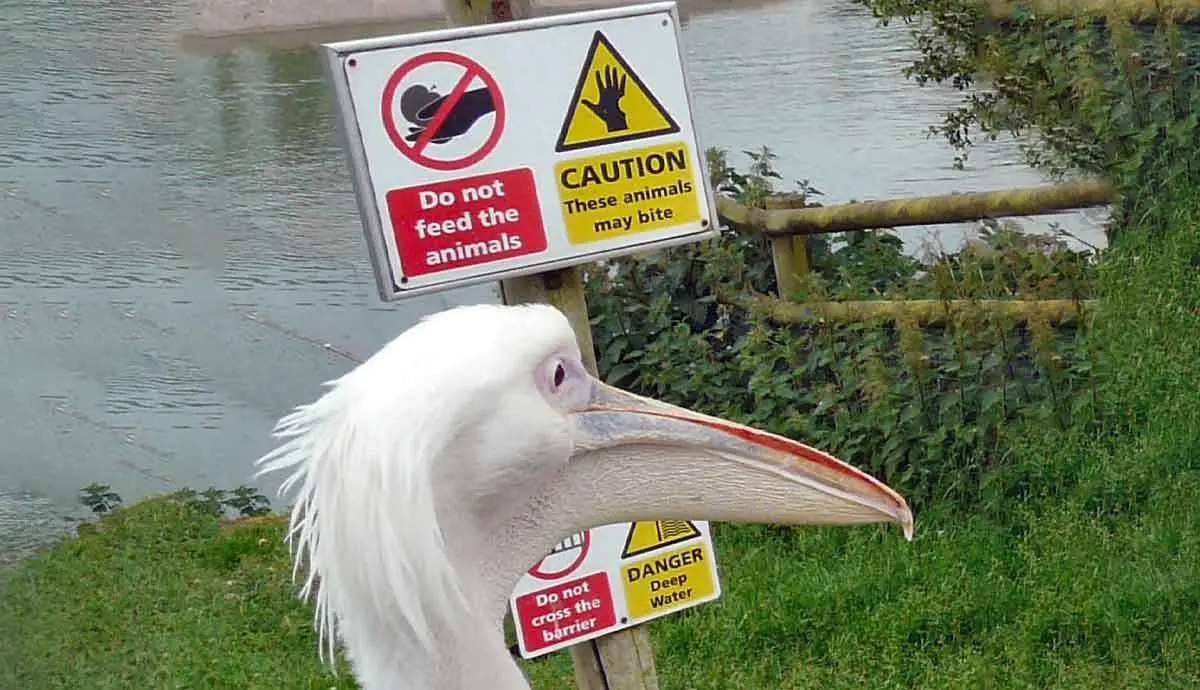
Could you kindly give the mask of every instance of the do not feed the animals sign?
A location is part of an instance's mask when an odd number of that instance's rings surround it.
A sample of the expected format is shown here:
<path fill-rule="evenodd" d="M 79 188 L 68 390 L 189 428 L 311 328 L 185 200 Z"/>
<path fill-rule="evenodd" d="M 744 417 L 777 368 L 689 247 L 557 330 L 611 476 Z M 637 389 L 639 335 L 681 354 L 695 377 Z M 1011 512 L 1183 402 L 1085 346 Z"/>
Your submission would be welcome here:
<path fill-rule="evenodd" d="M 475 283 L 509 278 L 711 237 L 717 229 L 715 204 L 693 118 L 679 42 L 677 9 L 669 2 L 324 45 L 325 62 L 332 79 L 361 214 L 381 297 L 388 301 Z"/>

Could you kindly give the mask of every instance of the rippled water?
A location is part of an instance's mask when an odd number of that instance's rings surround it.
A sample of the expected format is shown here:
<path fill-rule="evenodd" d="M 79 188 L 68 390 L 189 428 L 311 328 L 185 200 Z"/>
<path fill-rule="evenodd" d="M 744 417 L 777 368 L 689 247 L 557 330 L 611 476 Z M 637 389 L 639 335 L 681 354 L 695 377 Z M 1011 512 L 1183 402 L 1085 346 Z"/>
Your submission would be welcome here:
<path fill-rule="evenodd" d="M 28 493 L 0 490 L 0 571 L 15 564 L 22 558 L 53 542 L 65 534 L 71 534 L 78 521 L 64 515 L 64 507 L 48 500 Z"/>
<path fill-rule="evenodd" d="M 377 301 L 353 198 L 315 52 L 244 50 L 211 57 L 181 53 L 179 35 L 188 12 L 158 0 L 92 0 L 86 3 L 0 0 L 0 191 L 0 367 L 5 393 L 0 400 L 0 553 L 26 547 L 58 522 L 49 506 L 74 507 L 78 488 L 94 481 L 110 484 L 128 500 L 183 486 L 233 486 L 251 481 L 251 460 L 268 447 L 267 430 L 287 408 L 316 396 L 320 382 L 336 377 L 422 314 L 454 303 L 497 300 L 493 286 L 483 286 L 387 306 Z M 683 31 L 705 143 L 739 150 L 772 143 L 787 179 L 808 177 L 834 201 L 1037 183 L 1039 177 L 1017 164 L 1014 146 L 1000 143 L 977 153 L 967 173 L 952 171 L 949 149 L 923 132 L 956 95 L 905 83 L 898 72 L 908 56 L 903 28 L 879 29 L 862 11 L 835 0 L 792 0 L 767 7 L 695 16 Z M 1067 214 L 1073 229 L 1096 240 L 1099 231 L 1079 214 Z"/>

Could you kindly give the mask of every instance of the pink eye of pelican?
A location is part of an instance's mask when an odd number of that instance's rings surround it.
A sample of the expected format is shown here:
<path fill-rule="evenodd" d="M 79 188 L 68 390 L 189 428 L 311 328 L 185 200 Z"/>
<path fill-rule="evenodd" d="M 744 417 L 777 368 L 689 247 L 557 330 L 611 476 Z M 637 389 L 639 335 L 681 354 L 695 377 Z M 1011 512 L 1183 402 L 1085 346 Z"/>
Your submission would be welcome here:
<path fill-rule="evenodd" d="M 556 365 L 553 377 L 553 387 L 556 389 L 562 385 L 566 376 L 566 370 L 561 362 Z"/>

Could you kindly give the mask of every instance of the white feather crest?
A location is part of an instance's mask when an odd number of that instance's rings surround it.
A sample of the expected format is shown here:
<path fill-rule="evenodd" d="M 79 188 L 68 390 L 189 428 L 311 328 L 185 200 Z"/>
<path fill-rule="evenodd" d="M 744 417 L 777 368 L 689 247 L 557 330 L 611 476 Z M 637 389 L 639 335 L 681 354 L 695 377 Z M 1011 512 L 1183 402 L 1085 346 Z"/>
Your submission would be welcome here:
<path fill-rule="evenodd" d="M 442 530 L 435 510 L 429 458 L 435 457 L 438 449 L 418 447 L 422 438 L 446 438 L 441 434 L 380 433 L 411 425 L 424 428 L 443 426 L 419 409 L 397 409 L 395 397 L 380 401 L 370 368 L 366 364 L 328 385 L 332 388 L 316 402 L 298 407 L 278 422 L 272 436 L 285 441 L 258 461 L 260 475 L 276 471 L 291 471 L 279 490 L 281 495 L 295 494 L 286 541 L 293 550 L 293 579 L 297 576 L 302 559 L 307 561 L 308 573 L 300 595 L 306 601 L 316 592 L 315 619 L 322 661 L 333 662 L 336 636 L 361 640 L 383 629 L 395 640 L 415 637 L 426 650 L 434 650 L 433 630 L 447 627 L 437 614 L 460 609 L 466 604 L 460 581 L 445 552 Z"/>
<path fill-rule="evenodd" d="M 287 540 L 294 557 L 293 578 L 298 574 L 301 560 L 307 560 L 308 574 L 300 594 L 306 600 L 314 594 L 321 660 L 332 660 L 338 635 L 353 649 L 384 635 L 394 654 L 396 641 L 413 640 L 427 653 L 450 640 L 435 640 L 435 632 L 452 635 L 463 621 L 450 619 L 469 605 L 462 580 L 448 557 L 436 504 L 433 464 L 461 432 L 463 405 L 480 402 L 480 392 L 505 384 L 504 376 L 529 371 L 553 350 L 576 341 L 564 314 L 549 305 L 464 305 L 426 317 L 351 372 L 326 384 L 330 389 L 314 403 L 299 406 L 277 422 L 272 435 L 282 443 L 257 461 L 258 475 L 279 471 L 290 472 L 280 489 L 280 496 L 294 495 Z"/>

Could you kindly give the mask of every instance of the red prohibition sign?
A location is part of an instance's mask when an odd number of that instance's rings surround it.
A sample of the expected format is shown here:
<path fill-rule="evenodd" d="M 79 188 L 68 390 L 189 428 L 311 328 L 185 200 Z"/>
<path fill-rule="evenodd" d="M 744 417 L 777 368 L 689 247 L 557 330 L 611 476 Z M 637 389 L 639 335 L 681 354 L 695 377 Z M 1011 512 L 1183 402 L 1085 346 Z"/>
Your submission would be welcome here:
<path fill-rule="evenodd" d="M 542 568 L 547 557 L 544 558 L 540 561 L 528 571 L 531 576 L 543 580 L 554 580 L 563 577 L 572 573 L 581 565 L 588 555 L 590 548 L 590 536 L 591 530 L 585 530 L 582 534 L 582 542 L 579 548 L 580 552 L 578 556 L 569 564 L 557 570 L 546 570 Z"/>
<path fill-rule="evenodd" d="M 450 171 L 464 169 L 481 161 L 493 151 L 503 132 L 505 121 L 505 107 L 501 91 L 495 79 L 478 63 L 463 55 L 444 51 L 435 51 L 410 58 L 394 70 L 386 83 L 382 99 L 382 118 L 385 129 L 391 141 L 402 154 L 419 165 L 438 171 Z M 414 143 L 407 142 L 396 125 L 395 116 L 397 90 L 406 77 L 419 67 L 438 62 L 458 65 L 466 71 L 446 98 L 428 126 Z M 429 157 L 425 152 L 432 138 L 452 112 L 476 77 L 481 79 L 491 94 L 495 108 L 493 128 L 490 135 L 479 149 L 459 159 L 443 160 Z"/>

